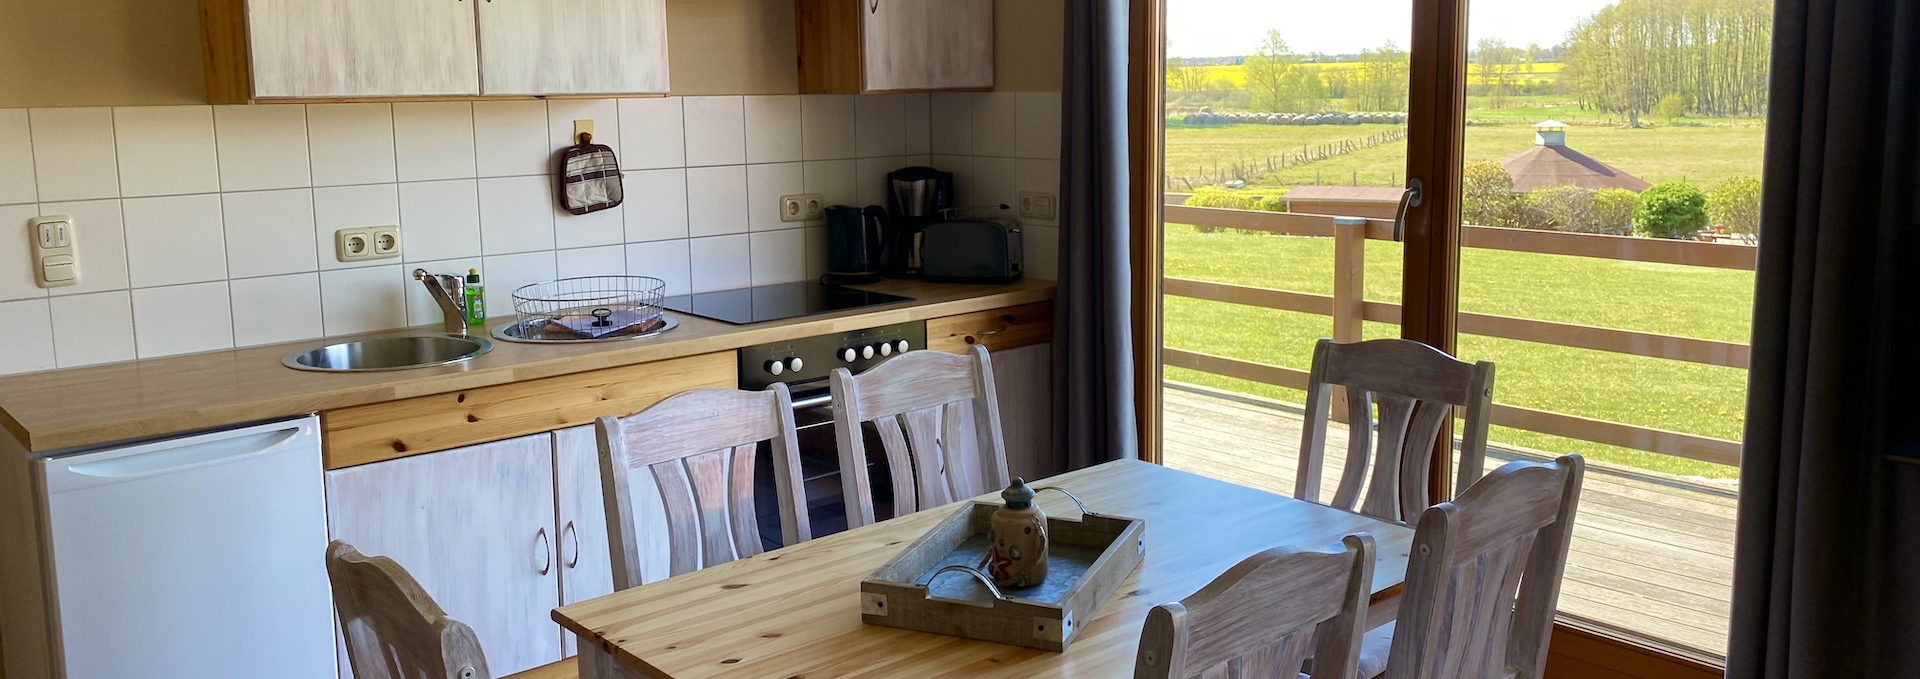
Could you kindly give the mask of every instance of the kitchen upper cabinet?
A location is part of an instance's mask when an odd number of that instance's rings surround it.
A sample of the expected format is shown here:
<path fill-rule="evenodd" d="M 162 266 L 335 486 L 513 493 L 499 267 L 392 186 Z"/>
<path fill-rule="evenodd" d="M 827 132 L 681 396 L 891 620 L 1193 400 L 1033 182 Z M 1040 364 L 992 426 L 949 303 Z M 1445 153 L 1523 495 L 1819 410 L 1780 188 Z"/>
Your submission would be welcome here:
<path fill-rule="evenodd" d="M 1058 469 L 1051 453 L 1053 449 L 1051 343 L 1039 343 L 1009 349 L 989 350 L 1010 474 L 1031 480 L 1051 476 L 1065 470 Z"/>
<path fill-rule="evenodd" d="M 365 554 L 388 556 L 413 575 L 447 614 L 474 628 L 494 675 L 503 675 L 558 661 L 562 656 L 561 639 L 549 613 L 559 599 L 561 560 L 555 549 L 555 490 L 551 434 L 542 434 L 331 471 L 326 476 L 330 536 L 352 544 Z M 344 649 L 340 655 L 341 677 L 351 676 Z"/>
<path fill-rule="evenodd" d="M 252 98 L 330 98 L 475 95 L 481 93 L 474 6 L 478 0 L 210 0 L 204 4 L 244 11 L 247 34 L 239 44 L 246 47 Z M 209 48 L 210 80 L 214 55 Z M 222 59 L 234 59 L 240 55 L 222 55 Z"/>
<path fill-rule="evenodd" d="M 993 0 L 797 0 L 797 41 L 800 54 L 800 88 L 803 93 L 850 93 L 865 92 L 992 89 L 994 83 Z"/>
<path fill-rule="evenodd" d="M 631 93 L 664 93 L 668 91 L 667 47 L 665 0 L 500 0 L 479 2 L 480 67 L 484 95 L 535 95 Z"/>

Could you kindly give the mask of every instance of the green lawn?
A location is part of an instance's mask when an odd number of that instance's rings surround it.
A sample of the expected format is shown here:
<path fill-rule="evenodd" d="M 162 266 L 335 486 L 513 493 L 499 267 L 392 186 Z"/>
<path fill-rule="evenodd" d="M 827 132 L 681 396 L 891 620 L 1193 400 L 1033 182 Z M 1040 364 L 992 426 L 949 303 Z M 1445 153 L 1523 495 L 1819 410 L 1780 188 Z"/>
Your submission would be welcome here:
<path fill-rule="evenodd" d="M 1462 252 L 1461 310 L 1746 343 L 1754 279 L 1752 272 L 1500 251 L 1470 249 Z M 1733 440 L 1741 436 L 1746 377 L 1743 370 L 1463 334 L 1459 341 L 1462 358 L 1496 362 L 1496 402 Z M 1332 240 L 1231 232 L 1203 234 L 1186 225 L 1166 226 L 1166 276 L 1325 294 L 1332 292 Z M 1313 341 L 1331 334 L 1330 317 L 1171 297 L 1165 300 L 1165 346 L 1303 369 L 1309 366 Z M 1735 468 L 1498 427 L 1492 433 L 1494 441 L 1550 451 L 1567 451 L 1648 469 L 1717 478 L 1735 477 Z M 1399 300 L 1400 247 L 1395 242 L 1367 241 L 1367 299 L 1394 302 Z M 1300 402 L 1301 392 L 1179 369 L 1168 369 L 1168 379 Z M 1367 323 L 1367 338 L 1396 336 L 1397 327 Z"/>

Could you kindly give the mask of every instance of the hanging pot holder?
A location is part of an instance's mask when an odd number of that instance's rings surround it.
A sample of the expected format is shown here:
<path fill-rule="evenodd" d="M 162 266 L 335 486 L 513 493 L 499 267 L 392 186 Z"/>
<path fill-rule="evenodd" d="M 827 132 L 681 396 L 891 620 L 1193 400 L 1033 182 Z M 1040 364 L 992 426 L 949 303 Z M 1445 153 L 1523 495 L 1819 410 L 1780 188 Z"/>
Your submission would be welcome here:
<path fill-rule="evenodd" d="M 582 133 L 580 137 L 580 144 L 566 149 L 561 156 L 559 186 L 560 200 L 567 211 L 577 216 L 621 205 L 623 198 L 622 177 L 614 151 L 608 146 L 591 143 L 591 134 Z"/>

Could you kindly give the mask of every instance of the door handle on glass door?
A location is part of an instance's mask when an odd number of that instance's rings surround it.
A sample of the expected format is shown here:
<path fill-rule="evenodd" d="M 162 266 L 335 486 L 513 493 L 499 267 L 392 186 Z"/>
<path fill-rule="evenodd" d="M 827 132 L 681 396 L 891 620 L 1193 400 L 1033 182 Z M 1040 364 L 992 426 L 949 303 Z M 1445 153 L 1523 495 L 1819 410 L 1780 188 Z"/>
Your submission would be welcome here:
<path fill-rule="evenodd" d="M 538 553 L 545 557 L 537 571 L 541 575 L 545 575 L 550 572 L 553 560 L 552 543 L 548 536 L 544 526 L 537 531 L 537 537 L 542 545 Z"/>

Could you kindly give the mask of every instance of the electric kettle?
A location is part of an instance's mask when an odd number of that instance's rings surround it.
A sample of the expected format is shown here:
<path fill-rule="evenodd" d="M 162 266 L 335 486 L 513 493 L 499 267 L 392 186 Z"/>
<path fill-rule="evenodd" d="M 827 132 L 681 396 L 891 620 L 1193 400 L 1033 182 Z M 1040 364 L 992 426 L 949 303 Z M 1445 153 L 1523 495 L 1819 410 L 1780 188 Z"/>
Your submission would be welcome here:
<path fill-rule="evenodd" d="M 858 207 L 837 205 L 826 208 L 827 268 L 821 282 L 828 285 L 843 285 L 873 283 L 881 279 L 881 253 L 886 237 L 886 211 L 879 206 Z"/>

